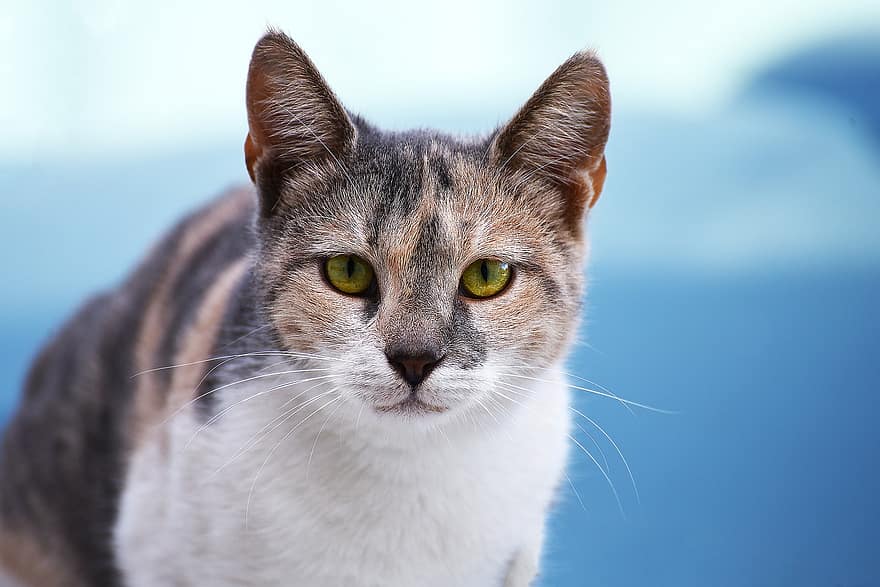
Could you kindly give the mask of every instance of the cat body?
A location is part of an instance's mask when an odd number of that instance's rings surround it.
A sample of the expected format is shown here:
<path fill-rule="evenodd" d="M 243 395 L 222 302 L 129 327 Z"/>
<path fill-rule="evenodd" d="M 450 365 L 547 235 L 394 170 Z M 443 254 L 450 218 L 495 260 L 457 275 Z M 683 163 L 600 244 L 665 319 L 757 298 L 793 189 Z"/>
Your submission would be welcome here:
<path fill-rule="evenodd" d="M 385 134 L 344 110 L 303 52 L 282 33 L 270 32 L 256 47 L 248 80 L 247 166 L 257 190 L 234 190 L 182 221 L 120 287 L 89 302 L 43 351 L 32 368 L 18 412 L 5 432 L 0 459 L 0 572 L 23 585 L 123 585 L 526 586 L 536 577 L 546 516 L 564 472 L 569 434 L 568 389 L 560 367 L 579 316 L 584 258 L 583 216 L 601 192 L 608 125 L 607 79 L 596 58 L 579 53 L 556 71 L 509 124 L 486 139 L 460 139 L 429 132 Z"/>

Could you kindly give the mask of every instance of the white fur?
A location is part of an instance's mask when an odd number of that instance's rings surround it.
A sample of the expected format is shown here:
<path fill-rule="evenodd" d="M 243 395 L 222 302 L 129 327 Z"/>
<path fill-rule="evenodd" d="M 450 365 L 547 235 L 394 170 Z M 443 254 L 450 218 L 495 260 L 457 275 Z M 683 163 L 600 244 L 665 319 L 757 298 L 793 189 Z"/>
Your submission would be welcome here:
<path fill-rule="evenodd" d="M 399 415 L 379 414 L 349 393 L 317 396 L 334 386 L 319 387 L 286 407 L 281 406 L 314 384 L 301 383 L 242 402 L 190 441 L 200 425 L 193 410 L 182 411 L 133 455 L 114 538 L 127 585 L 134 587 L 209 585 L 213 587 L 252 585 L 427 587 L 527 587 L 537 571 L 546 513 L 562 474 L 567 457 L 568 391 L 558 370 L 549 370 L 541 377 L 554 383 L 534 386 L 531 396 L 501 403 L 463 401 L 448 414 L 429 414 L 409 422 Z M 263 440 L 217 473 L 261 429 L 286 409 L 312 401 Z M 259 380 L 229 388 L 219 400 L 222 409 L 273 386 Z M 340 398 L 317 413 L 317 409 L 333 398 Z M 264 466 L 251 494 L 255 477 L 265 461 Z"/>

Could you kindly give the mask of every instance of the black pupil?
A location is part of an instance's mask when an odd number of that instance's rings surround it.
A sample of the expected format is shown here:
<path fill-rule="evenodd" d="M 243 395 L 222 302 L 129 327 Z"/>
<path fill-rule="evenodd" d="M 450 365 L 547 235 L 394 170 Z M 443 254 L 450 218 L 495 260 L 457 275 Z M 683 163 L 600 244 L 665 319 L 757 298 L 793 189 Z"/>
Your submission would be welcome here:
<path fill-rule="evenodd" d="M 346 265 L 346 269 L 348 276 L 349 280 L 353 275 L 355 270 L 355 263 L 352 257 L 348 257 L 347 263 Z"/>
<path fill-rule="evenodd" d="M 488 282 L 489 271 L 487 262 L 482 260 L 481 264 L 480 271 L 484 282 Z"/>

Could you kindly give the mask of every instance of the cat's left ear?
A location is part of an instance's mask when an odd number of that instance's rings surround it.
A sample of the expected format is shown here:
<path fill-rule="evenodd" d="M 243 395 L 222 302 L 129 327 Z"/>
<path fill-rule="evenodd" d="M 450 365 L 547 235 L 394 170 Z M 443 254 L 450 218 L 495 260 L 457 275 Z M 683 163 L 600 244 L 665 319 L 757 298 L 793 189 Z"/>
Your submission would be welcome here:
<path fill-rule="evenodd" d="M 248 74 L 246 96 L 249 131 L 245 143 L 245 159 L 251 179 L 260 187 L 272 183 L 280 170 L 289 175 L 308 173 L 320 164 L 331 163 L 339 167 L 354 147 L 357 136 L 356 129 L 344 108 L 308 56 L 294 41 L 279 31 L 270 29 L 258 42 L 253 52 Z M 270 210 L 275 206 L 271 199 L 279 194 L 262 193 L 264 210 Z"/>
<path fill-rule="evenodd" d="M 599 59 L 592 52 L 582 52 L 574 55 L 556 70 L 540 87 L 507 125 L 502 128 L 494 138 L 490 148 L 491 161 L 501 169 L 522 171 L 522 176 L 541 181 L 562 191 L 566 199 L 568 220 L 578 228 L 585 211 L 596 203 L 602 190 L 606 172 L 604 151 L 610 128 L 610 95 L 607 74 Z"/>

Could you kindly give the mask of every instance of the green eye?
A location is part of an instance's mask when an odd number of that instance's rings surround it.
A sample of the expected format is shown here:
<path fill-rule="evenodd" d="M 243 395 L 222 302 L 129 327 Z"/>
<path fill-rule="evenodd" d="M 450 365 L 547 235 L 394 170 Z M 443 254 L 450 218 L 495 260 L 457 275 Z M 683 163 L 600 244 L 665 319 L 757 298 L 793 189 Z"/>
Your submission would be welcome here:
<path fill-rule="evenodd" d="M 481 259 L 473 263 L 466 268 L 461 278 L 461 288 L 466 296 L 478 298 L 487 298 L 502 292 L 510 281 L 512 271 L 508 263 L 491 259 Z"/>
<path fill-rule="evenodd" d="M 362 294 L 368 290 L 373 283 L 374 273 L 369 264 L 362 259 L 354 255 L 338 255 L 327 260 L 325 264 L 326 277 L 333 287 L 344 293 L 352 295 Z"/>

